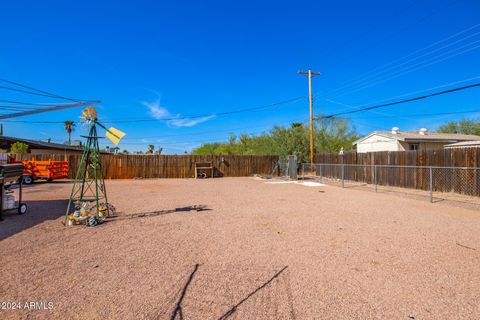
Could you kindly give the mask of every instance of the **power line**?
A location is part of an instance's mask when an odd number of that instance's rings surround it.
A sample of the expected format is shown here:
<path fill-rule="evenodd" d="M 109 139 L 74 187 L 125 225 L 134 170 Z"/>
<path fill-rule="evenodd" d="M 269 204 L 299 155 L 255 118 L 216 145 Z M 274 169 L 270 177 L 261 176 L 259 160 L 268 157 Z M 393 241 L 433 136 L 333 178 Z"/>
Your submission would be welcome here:
<path fill-rule="evenodd" d="M 357 105 L 351 105 L 341 102 L 330 99 L 323 98 L 323 100 L 336 104 L 342 105 L 348 108 L 348 110 L 355 109 L 359 109 L 365 106 L 382 103 L 382 102 L 389 101 L 400 98 L 429 91 L 463 83 L 478 79 L 480 78 L 480 76 L 477 76 L 469 78 L 460 80 L 449 83 L 436 86 L 425 89 L 415 91 L 406 93 L 392 97 L 375 101 L 373 102 Z M 382 115 L 389 116 L 388 114 L 382 112 L 368 111 L 366 112 L 370 112 Z M 413 119 L 409 116 L 398 116 L 398 118 L 410 120 Z M 320 97 L 316 96 L 317 100 Z M 344 110 L 339 111 L 343 112 Z"/>
<path fill-rule="evenodd" d="M 155 119 L 136 119 L 120 120 L 104 121 L 104 123 L 122 123 L 141 122 L 162 121 L 183 120 L 201 118 L 211 116 L 217 116 L 228 115 L 247 112 L 257 111 L 261 111 L 281 105 L 293 103 L 301 100 L 305 98 L 305 96 L 298 97 L 282 101 L 266 105 L 235 110 L 215 113 L 187 116 L 167 118 Z"/>
<path fill-rule="evenodd" d="M 446 54 L 454 52 L 458 50 L 476 43 L 480 43 L 480 40 L 478 40 L 463 46 L 459 48 L 454 49 L 447 52 L 439 55 L 433 58 L 434 62 L 430 59 L 413 65 L 409 67 L 402 70 L 398 73 L 372 81 L 368 81 L 361 86 L 354 89 L 335 96 L 334 98 L 339 97 L 371 87 L 376 85 L 404 75 L 424 68 L 444 61 L 464 53 L 480 48 L 480 45 L 475 46 L 456 53 L 450 55 L 441 59 L 438 58 Z M 435 61 L 434 59 L 439 59 Z"/>
<path fill-rule="evenodd" d="M 39 96 L 48 97 L 52 98 L 53 96 L 46 94 L 38 93 L 24 90 L 20 89 L 12 88 L 13 87 L 0 86 L 0 88 L 7 90 L 13 91 L 35 95 Z"/>
<path fill-rule="evenodd" d="M 369 77 L 364 77 L 379 70 L 385 69 L 385 68 L 421 52 L 436 46 L 447 41 L 467 32 L 472 30 L 480 26 L 480 23 L 479 23 L 462 30 L 461 31 L 442 39 L 427 46 L 416 50 L 406 55 L 396 59 L 392 61 L 377 67 L 358 76 L 352 78 L 343 83 L 341 86 L 324 94 L 329 94 L 337 92 L 342 90 L 343 88 L 351 86 L 350 84 L 353 82 L 358 82 L 364 80 Z M 461 39 L 465 41 L 465 38 Z"/>
<path fill-rule="evenodd" d="M 235 114 L 247 112 L 263 111 L 264 110 L 282 105 L 294 103 L 301 100 L 305 98 L 305 96 L 302 96 L 294 98 L 262 106 L 252 107 L 235 110 L 215 113 L 187 116 L 176 117 L 156 119 L 148 118 L 150 119 L 121 119 L 106 121 L 102 121 L 102 123 L 126 123 L 149 122 L 166 121 L 183 120 L 194 119 L 212 116 L 219 116 Z M 25 123 L 39 123 L 37 124 L 63 123 L 63 121 L 39 121 L 17 120 L 10 120 L 4 122 Z"/>
<path fill-rule="evenodd" d="M 197 132 L 182 134 L 175 135 L 153 136 L 148 136 L 141 138 L 130 138 L 129 141 L 136 140 L 158 138 L 172 137 L 181 136 L 195 136 L 203 134 L 214 133 L 227 133 L 231 132 L 235 130 L 244 130 L 256 128 L 273 128 L 273 126 L 258 126 L 252 127 L 237 128 L 229 130 L 219 131 L 213 131 Z M 207 139 L 209 140 L 187 141 L 173 142 L 169 141 L 165 142 L 157 141 L 146 141 L 132 142 L 126 143 L 131 145 L 156 144 L 164 145 L 189 143 L 200 142 L 222 142 L 218 139 Z M 473 109 L 469 110 L 454 112 L 429 113 L 419 114 L 414 114 L 408 116 L 411 118 L 425 116 L 451 115 L 458 114 L 464 114 L 471 113 L 480 112 L 480 109 Z M 390 115 L 384 114 L 386 115 L 373 117 L 368 117 L 368 119 L 396 117 L 396 115 Z M 364 117 L 351 117 L 348 119 L 364 119 Z M 308 119 L 301 119 L 305 122 L 308 122 Z M 124 140 L 128 140 L 125 137 Z"/>
<path fill-rule="evenodd" d="M 31 115 L 41 113 L 59 110 L 70 108 L 83 106 L 91 104 L 96 104 L 101 102 L 99 101 L 82 101 L 84 102 L 79 102 L 71 104 L 61 105 L 56 106 L 52 107 L 38 109 L 22 111 L 20 112 L 9 114 L 0 114 L 0 119 L 4 119 L 23 116 Z"/>
<path fill-rule="evenodd" d="M 369 46 L 370 50 L 379 46 L 385 42 L 385 41 L 393 38 L 398 34 L 418 24 L 427 20 L 439 12 L 456 3 L 460 1 L 458 0 L 454 0 L 447 3 L 443 6 L 425 15 L 419 19 L 415 21 L 415 22 L 401 28 L 391 33 L 387 36 L 378 41 L 373 45 Z M 345 58 L 336 63 L 343 63 L 351 61 L 354 58 Z"/>
<path fill-rule="evenodd" d="M 17 91 L 35 95 L 51 97 L 67 100 L 75 102 L 84 101 L 82 100 L 74 99 L 66 97 L 65 97 L 52 93 L 42 90 L 38 89 L 28 86 L 9 80 L 0 78 L 0 81 L 8 83 L 17 86 L 27 89 L 35 91 L 40 93 L 36 93 L 28 91 L 1 86 L 0 87 L 9 90 Z"/>
<path fill-rule="evenodd" d="M 229 138 L 225 138 L 223 139 L 209 139 L 205 140 L 183 141 L 171 141 L 161 142 L 157 141 L 151 142 L 153 141 L 149 141 L 143 142 L 145 141 L 123 143 L 121 144 L 132 145 L 139 145 L 156 144 L 164 146 L 179 144 L 202 143 L 200 142 L 209 143 L 215 143 L 213 142 L 226 143 L 222 141 Z M 454 112 L 432 113 L 414 114 L 410 115 L 411 118 L 416 117 L 425 117 L 445 115 L 463 114 L 480 112 L 480 109 L 473 109 L 469 110 Z M 392 117 L 396 117 L 396 115 L 383 115 L 385 116 L 368 117 L 368 119 L 385 118 Z M 187 136 L 194 136 L 199 135 L 202 133 L 196 132 L 191 134 L 184 134 Z M 365 119 L 361 117 L 351 117 L 350 119 L 356 120 L 357 119 Z M 146 137 L 143 139 L 152 138 L 157 138 L 155 137 Z M 362 124 L 362 126 L 368 126 L 363 124 Z M 168 137 L 167 135 L 162 137 Z M 134 140 L 133 138 L 129 141 Z M 223 132 L 228 132 L 227 130 Z M 173 134 L 169 136 L 174 136 Z M 142 139 L 141 137 L 137 139 Z M 209 132 L 202 132 L 207 133 Z M 267 128 L 267 126 L 264 127 Z"/>
<path fill-rule="evenodd" d="M 400 98 L 420 93 L 429 91 L 446 87 L 462 83 L 468 82 L 473 80 L 480 79 L 480 75 L 469 78 L 460 80 L 459 80 L 445 84 L 440 85 L 420 90 L 418 90 L 391 97 L 383 99 L 368 103 L 366 103 L 354 106 L 347 105 L 344 103 L 332 100 L 332 99 L 323 98 L 325 101 L 343 105 L 346 106 L 351 109 L 352 108 L 357 109 L 368 105 L 377 104 L 383 102 Z M 318 95 L 316 98 L 320 98 Z"/>
<path fill-rule="evenodd" d="M 417 114 L 413 114 L 409 115 L 410 118 L 419 117 L 425 117 L 436 116 L 449 115 L 462 114 L 475 113 L 480 112 L 480 109 L 473 109 L 469 110 L 452 112 L 429 113 Z M 397 117 L 397 115 L 392 115 L 384 114 L 386 115 L 375 116 L 373 117 L 369 116 L 368 119 L 387 118 L 393 117 Z M 348 119 L 365 119 L 365 117 L 351 117 Z"/>
<path fill-rule="evenodd" d="M 84 106 L 88 104 L 96 104 L 101 101 L 92 101 L 73 99 L 35 88 L 6 79 L 0 78 L 0 81 L 17 87 L 11 87 L 0 85 L 0 88 L 7 90 L 19 92 L 33 95 L 66 100 L 74 102 L 69 104 L 62 104 L 44 103 L 46 104 L 27 102 L 23 102 L 12 100 L 0 100 L 0 102 L 8 103 L 12 105 L 4 105 L 0 106 L 0 110 L 10 112 L 5 114 L 0 114 L 0 119 L 5 119 L 36 114 L 53 111 L 76 107 Z M 15 88 L 19 87 L 24 89 Z M 33 108 L 34 106 L 38 108 Z"/>
<path fill-rule="evenodd" d="M 36 110 L 36 108 L 27 107 L 19 106 L 10 106 L 0 105 L 0 110 L 7 111 L 19 111 L 32 110 Z"/>
<path fill-rule="evenodd" d="M 41 103 L 23 102 L 10 100 L 6 100 L 0 99 L 0 102 L 8 103 L 17 105 L 21 105 L 38 106 L 44 107 L 47 106 L 56 106 L 59 104 L 45 103 Z"/>
<path fill-rule="evenodd" d="M 123 138 L 123 140 L 138 140 L 140 139 L 165 138 L 183 136 L 194 136 L 213 133 L 232 133 L 235 131 L 242 130 L 246 130 L 262 128 L 270 128 L 273 126 L 263 125 L 261 126 L 251 126 L 247 127 L 233 128 L 226 130 L 204 131 L 179 134 L 174 134 L 155 136 L 146 136 L 139 138 Z"/>
<path fill-rule="evenodd" d="M 348 108 L 349 110 L 354 109 L 358 109 L 362 107 L 360 106 L 356 106 L 347 104 L 329 99 L 325 99 L 325 101 L 344 106 Z M 388 114 L 383 112 L 375 111 L 370 110 L 370 111 L 367 112 L 371 112 L 375 114 L 384 115 L 388 115 Z M 410 118 L 402 116 L 398 116 L 398 118 L 410 120 Z"/>
<path fill-rule="evenodd" d="M 229 138 L 212 139 L 188 141 L 168 141 L 164 142 L 158 141 L 143 141 L 133 142 L 132 140 L 142 139 L 161 138 L 181 136 L 195 136 L 203 134 L 214 133 L 228 133 L 235 130 L 244 130 L 258 128 L 273 128 L 273 126 L 256 126 L 254 127 L 250 127 L 236 128 L 228 130 L 220 131 L 213 131 L 195 132 L 175 135 L 153 136 L 148 136 L 141 138 L 132 138 L 128 139 L 132 142 L 123 142 L 122 145 L 136 145 L 140 146 L 144 145 L 153 144 L 164 146 L 171 149 L 170 145 L 180 144 L 199 143 L 216 143 L 214 142 L 223 143 L 227 143 L 224 140 Z M 418 117 L 425 117 L 445 115 L 463 114 L 480 112 L 480 109 L 472 109 L 470 110 L 451 112 L 429 113 L 418 114 L 414 114 L 410 115 L 411 118 Z M 392 117 L 396 117 L 396 115 L 384 115 L 382 116 L 368 117 L 368 119 L 385 118 Z M 350 117 L 349 119 L 357 120 L 358 119 L 366 119 L 362 117 Z M 52 141 L 56 141 L 63 142 L 63 139 L 49 139 Z M 360 125 L 369 127 L 370 126 L 363 124 Z M 302 119 L 306 122 L 309 120 Z M 127 138 L 122 139 L 127 141 Z M 109 144 L 107 142 L 105 145 Z"/>
<path fill-rule="evenodd" d="M 316 119 L 325 119 L 337 117 L 337 116 L 361 112 L 385 107 L 390 106 L 401 104 L 409 102 L 421 100 L 436 96 L 442 95 L 455 92 L 469 89 L 480 86 L 480 83 L 469 85 L 451 89 L 438 92 L 430 94 L 398 101 L 389 103 L 372 106 L 349 111 L 341 112 L 321 117 Z"/>
<path fill-rule="evenodd" d="M 457 43 L 472 37 L 480 34 L 480 31 L 470 35 L 446 45 L 412 58 L 405 61 L 399 64 L 393 65 L 389 67 L 384 68 L 380 68 L 380 71 L 374 73 L 368 76 L 364 77 L 352 82 L 351 84 L 344 86 L 332 91 L 333 92 L 338 92 L 334 95 L 339 97 L 341 93 L 366 84 L 371 83 L 377 81 L 374 79 L 382 79 L 382 77 L 389 76 L 396 73 L 407 70 L 413 67 L 421 65 L 428 62 L 435 61 L 433 64 L 443 61 L 443 59 L 436 61 L 435 60 L 443 56 L 465 48 L 476 43 L 480 42 L 479 40 L 471 42 L 461 46 L 440 54 L 431 57 L 402 69 L 392 72 L 387 72 L 390 70 L 394 70 L 406 65 L 421 58 L 429 56 L 436 52 L 441 50 L 452 46 Z M 463 52 L 456 54 L 449 57 L 452 57 L 465 52 Z"/>

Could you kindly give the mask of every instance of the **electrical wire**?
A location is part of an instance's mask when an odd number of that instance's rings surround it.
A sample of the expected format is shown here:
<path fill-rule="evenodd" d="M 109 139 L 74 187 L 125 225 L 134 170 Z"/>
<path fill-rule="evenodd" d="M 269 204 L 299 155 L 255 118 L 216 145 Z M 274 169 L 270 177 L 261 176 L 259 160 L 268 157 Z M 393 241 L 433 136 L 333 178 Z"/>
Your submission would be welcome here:
<path fill-rule="evenodd" d="M 418 24 L 427 20 L 439 12 L 456 3 L 460 1 L 461 0 L 454 0 L 447 3 L 441 7 L 425 15 L 413 23 L 409 24 L 408 25 L 397 30 L 385 37 L 380 40 L 377 40 L 374 45 L 369 46 L 370 50 L 380 46 L 382 44 L 387 40 L 389 40 L 393 38 L 398 34 Z M 348 58 L 340 61 L 340 63 L 350 62 L 353 58 Z M 337 63 L 339 63 L 338 60 Z"/>
<path fill-rule="evenodd" d="M 75 102 L 84 101 L 86 100 L 84 100 L 74 99 L 66 97 L 61 96 L 56 94 L 45 91 L 21 84 L 20 83 L 5 79 L 0 78 L 0 81 L 8 83 L 17 86 L 27 89 L 35 91 L 40 93 L 42 94 L 35 93 L 33 92 L 16 89 L 2 86 L 0 86 L 1 87 L 5 89 L 16 91 L 37 95 L 51 97 L 67 100 Z"/>
<path fill-rule="evenodd" d="M 458 80 L 453 82 L 432 87 L 420 90 L 414 91 L 391 97 L 379 100 L 373 102 L 356 105 L 354 106 L 350 105 L 330 99 L 326 98 L 322 98 L 323 100 L 337 104 L 340 104 L 346 106 L 351 109 L 352 108 L 358 108 L 374 104 L 376 104 L 404 97 L 420 93 L 438 89 L 467 82 L 478 79 L 480 79 L 480 75 L 469 78 L 460 80 Z M 315 99 L 320 99 L 320 96 L 316 96 Z"/>
<path fill-rule="evenodd" d="M 264 128 L 267 129 L 272 127 L 270 126 L 263 125 L 261 126 L 251 126 L 247 127 L 233 128 L 226 130 L 216 130 L 204 131 L 188 133 L 178 134 L 174 134 L 155 136 L 145 136 L 141 138 L 134 138 L 128 137 L 122 139 L 124 140 L 135 140 L 144 139 L 161 138 L 165 138 L 183 136 L 194 136 L 213 133 L 233 133 L 234 131 L 243 130 L 256 129 L 260 128 Z"/>
<path fill-rule="evenodd" d="M 349 87 L 352 82 L 362 81 L 367 77 L 364 77 L 368 75 L 377 71 L 385 68 L 421 52 L 436 46 L 447 41 L 465 33 L 474 29 L 480 26 L 480 23 L 478 23 L 452 35 L 435 42 L 427 46 L 410 53 L 380 66 L 376 67 L 369 71 L 358 76 L 352 78 L 343 83 L 340 87 L 329 91 L 324 94 L 327 95 L 333 94 L 340 91 L 344 88 Z"/>
<path fill-rule="evenodd" d="M 31 110 L 35 110 L 37 109 L 29 107 L 15 106 L 6 106 L 0 105 L 0 111 L 20 111 Z"/>
<path fill-rule="evenodd" d="M 45 103 L 38 103 L 24 102 L 9 100 L 4 100 L 0 99 L 0 102 L 13 104 L 17 105 L 21 105 L 38 106 L 44 107 L 49 106 L 56 106 L 59 104 Z"/>
<path fill-rule="evenodd" d="M 197 115 L 165 118 L 157 119 L 148 118 L 150 119 L 121 119 L 113 120 L 103 121 L 101 122 L 107 124 L 118 123 L 126 123 L 149 122 L 166 121 L 183 120 L 194 119 L 212 116 L 221 116 L 249 112 L 262 111 L 282 105 L 291 104 L 299 101 L 306 98 L 306 96 L 301 96 L 294 98 L 270 104 L 261 106 L 245 108 L 236 110 L 214 113 Z M 63 123 L 63 121 L 39 121 L 17 120 L 8 120 L 4 122 L 21 123 L 37 123 L 41 124 L 54 123 Z"/>
<path fill-rule="evenodd" d="M 435 116 L 452 115 L 461 114 L 476 113 L 480 113 L 480 109 L 472 109 L 470 110 L 461 111 L 447 112 L 433 113 L 413 114 L 409 115 L 409 118 L 414 119 L 412 118 L 419 117 L 426 117 Z M 397 117 L 397 115 L 385 114 L 386 115 L 377 116 L 373 117 L 369 116 L 368 119 L 387 118 L 393 117 Z M 366 118 L 360 116 L 358 117 L 349 117 L 349 119 L 364 119 Z"/>
<path fill-rule="evenodd" d="M 400 73 L 393 74 L 393 75 L 378 79 L 372 82 L 372 81 L 364 83 L 363 86 L 357 88 L 337 95 L 331 98 L 336 98 L 362 90 L 376 85 L 399 77 L 407 74 L 427 67 L 444 61 L 454 57 L 471 51 L 480 48 L 480 44 L 476 46 L 472 47 L 440 59 L 429 62 L 431 63 L 423 64 L 429 60 L 418 63 L 413 65 L 408 68 L 403 69 Z M 458 48 L 442 54 L 434 58 L 436 59 L 441 56 L 458 50 Z M 462 47 L 463 48 L 472 44 L 480 42 L 480 40 L 476 41 Z"/>
<path fill-rule="evenodd" d="M 139 119 L 117 120 L 105 121 L 105 123 L 124 123 L 141 122 L 164 121 L 183 120 L 200 118 L 212 116 L 219 116 L 235 114 L 247 112 L 257 111 L 261 111 L 281 105 L 294 103 L 306 98 L 305 96 L 298 97 L 282 101 L 266 105 L 235 110 L 215 113 L 197 115 L 176 117 L 156 119 Z"/>
<path fill-rule="evenodd" d="M 361 112 L 376 109 L 382 108 L 395 105 L 426 99 L 432 97 L 451 93 L 465 90 L 477 87 L 480 87 L 480 83 L 476 83 L 470 85 L 459 87 L 438 92 L 416 97 L 403 100 L 394 102 L 371 106 L 343 112 L 341 112 L 317 118 L 318 119 L 325 119 L 337 117 L 337 116 Z"/>
<path fill-rule="evenodd" d="M 81 101 L 83 102 L 79 102 L 71 104 L 59 105 L 52 107 L 43 108 L 39 108 L 31 110 L 26 110 L 14 113 L 6 114 L 0 114 L 0 120 L 16 117 L 31 115 L 36 114 L 53 111 L 61 110 L 76 107 L 84 106 L 90 104 L 96 104 L 101 102 L 99 101 Z"/>
<path fill-rule="evenodd" d="M 421 58 L 426 57 L 440 50 L 450 47 L 455 44 L 462 41 L 472 37 L 480 34 L 480 32 L 475 33 L 449 44 L 423 54 L 412 58 L 405 61 L 399 64 L 388 67 L 378 72 L 376 72 L 368 76 L 355 81 L 349 85 L 337 89 L 330 93 L 336 92 L 336 97 L 340 92 L 344 92 L 350 88 L 354 88 L 365 84 L 370 82 L 376 78 L 381 78 L 381 77 L 389 74 L 388 70 L 394 70 L 400 67 L 407 65 L 411 62 L 415 61 Z M 476 43 L 480 42 L 480 41 L 474 41 L 467 44 L 446 52 L 438 55 L 433 58 L 426 59 L 425 61 L 415 64 L 404 69 L 408 69 L 412 67 L 420 65 L 426 62 L 434 60 L 444 55 L 451 53 L 469 46 Z M 397 70 L 393 73 L 398 72 Z"/>

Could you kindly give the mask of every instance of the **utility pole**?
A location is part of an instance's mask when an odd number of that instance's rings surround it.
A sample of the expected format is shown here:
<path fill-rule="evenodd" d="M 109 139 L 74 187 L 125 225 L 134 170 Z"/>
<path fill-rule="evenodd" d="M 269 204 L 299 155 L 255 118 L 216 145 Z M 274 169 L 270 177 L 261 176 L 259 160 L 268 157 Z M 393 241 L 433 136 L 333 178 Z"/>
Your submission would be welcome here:
<path fill-rule="evenodd" d="M 308 71 L 300 71 L 296 73 L 303 75 L 308 75 L 309 87 L 309 96 L 310 118 L 310 163 L 313 164 L 314 162 L 314 138 L 313 140 L 314 135 L 313 114 L 313 107 L 312 86 L 312 77 L 316 75 L 320 75 L 320 72 L 315 72 L 309 69 Z"/>

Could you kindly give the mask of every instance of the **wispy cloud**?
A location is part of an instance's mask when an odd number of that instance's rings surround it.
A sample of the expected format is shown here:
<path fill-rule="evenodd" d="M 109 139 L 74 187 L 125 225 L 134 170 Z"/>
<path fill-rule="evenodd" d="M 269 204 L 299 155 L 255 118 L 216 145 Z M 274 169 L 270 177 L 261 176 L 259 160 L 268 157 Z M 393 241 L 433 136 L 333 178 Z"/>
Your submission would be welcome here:
<path fill-rule="evenodd" d="M 170 120 L 169 123 L 170 125 L 178 127 L 191 127 L 196 125 L 207 121 L 215 117 L 215 115 L 208 115 L 210 116 L 198 117 L 200 118 L 186 119 L 178 119 Z"/>
<path fill-rule="evenodd" d="M 158 99 L 152 102 L 143 102 L 143 106 L 144 104 L 149 110 L 149 114 L 154 118 L 159 120 L 167 117 L 170 115 L 167 109 L 160 106 L 160 100 Z"/>
<path fill-rule="evenodd" d="M 147 107 L 150 115 L 154 118 L 159 120 L 171 118 L 167 122 L 167 124 L 176 127 L 192 127 L 199 124 L 207 121 L 215 117 L 215 115 L 211 115 L 195 118 L 184 118 L 179 114 L 173 115 L 165 108 L 161 106 L 160 99 L 157 99 L 149 103 L 145 101 L 141 103 Z"/>

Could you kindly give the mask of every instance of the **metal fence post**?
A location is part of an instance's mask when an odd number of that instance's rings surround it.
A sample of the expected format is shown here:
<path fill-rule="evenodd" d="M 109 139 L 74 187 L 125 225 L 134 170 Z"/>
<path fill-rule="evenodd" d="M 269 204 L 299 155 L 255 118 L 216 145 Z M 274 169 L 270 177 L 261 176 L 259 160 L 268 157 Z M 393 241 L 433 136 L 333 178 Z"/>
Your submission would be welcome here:
<path fill-rule="evenodd" d="M 374 180 L 375 188 L 375 192 L 377 192 L 377 165 L 374 165 Z"/>
<path fill-rule="evenodd" d="M 432 168 L 430 165 L 429 170 L 429 182 L 430 198 L 430 202 L 433 203 L 433 175 Z"/>
<path fill-rule="evenodd" d="M 344 166 L 342 163 L 342 188 L 344 188 Z"/>
<path fill-rule="evenodd" d="M 320 178 L 320 182 L 323 183 L 322 168 L 322 164 L 319 164 L 319 170 Z"/>

